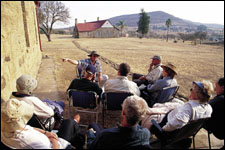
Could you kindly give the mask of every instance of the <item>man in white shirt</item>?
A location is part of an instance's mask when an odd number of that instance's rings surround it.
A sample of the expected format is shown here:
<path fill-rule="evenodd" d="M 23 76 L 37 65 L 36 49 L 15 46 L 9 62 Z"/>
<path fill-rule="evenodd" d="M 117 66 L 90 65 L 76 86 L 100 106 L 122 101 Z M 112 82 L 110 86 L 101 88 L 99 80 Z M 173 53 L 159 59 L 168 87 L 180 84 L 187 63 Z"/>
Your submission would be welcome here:
<path fill-rule="evenodd" d="M 150 107 L 150 111 L 145 114 L 147 114 L 146 118 L 149 115 L 156 115 L 160 117 L 155 120 L 157 121 L 162 128 L 162 130 L 167 132 L 169 137 L 176 129 L 179 129 L 183 127 L 189 122 L 193 120 L 197 120 L 199 119 L 211 117 L 212 112 L 212 108 L 208 103 L 209 100 L 211 96 L 211 94 L 213 90 L 213 86 L 211 82 L 209 81 L 204 80 L 201 82 L 193 82 L 193 87 L 189 90 L 191 91 L 189 99 L 189 101 L 185 103 L 180 105 L 180 104 L 176 107 L 172 108 L 172 109 L 167 111 L 167 113 L 165 112 L 153 114 Z M 155 134 L 159 139 L 161 137 L 160 136 L 155 127 L 156 126 L 152 126 L 150 130 L 152 132 L 151 133 Z M 149 122 L 152 118 L 153 117 L 149 117 Z"/>
<path fill-rule="evenodd" d="M 161 60 L 162 60 L 161 56 L 157 55 L 155 55 L 155 56 L 150 59 L 152 59 L 152 63 L 150 65 L 148 70 L 148 74 L 144 76 L 145 75 L 134 73 L 132 79 L 139 87 L 141 84 L 145 84 L 146 85 L 150 83 L 148 82 L 152 82 L 156 80 L 160 79 L 163 70 L 161 66 Z"/>
<path fill-rule="evenodd" d="M 107 81 L 104 86 L 105 90 L 105 92 L 125 92 L 132 93 L 132 94 L 140 96 L 140 91 L 137 85 L 137 84 L 132 81 L 129 81 L 127 77 L 127 76 L 130 71 L 130 67 L 129 65 L 125 63 L 121 63 L 119 67 L 118 73 L 118 77 L 114 79 L 108 80 Z"/>

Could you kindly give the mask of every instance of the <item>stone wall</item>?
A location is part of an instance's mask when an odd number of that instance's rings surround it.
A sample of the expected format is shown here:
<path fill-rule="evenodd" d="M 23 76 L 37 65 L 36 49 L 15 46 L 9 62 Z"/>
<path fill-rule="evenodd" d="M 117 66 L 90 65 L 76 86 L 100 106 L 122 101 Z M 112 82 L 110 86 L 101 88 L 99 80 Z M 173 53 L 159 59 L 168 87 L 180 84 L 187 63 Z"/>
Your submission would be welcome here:
<path fill-rule="evenodd" d="M 1 100 L 7 100 L 11 96 L 11 92 L 16 90 L 16 79 L 23 74 L 28 74 L 36 78 L 41 61 L 42 55 L 40 48 L 38 32 L 38 28 L 36 14 L 36 7 L 34 1 L 2 1 L 1 4 Z"/>

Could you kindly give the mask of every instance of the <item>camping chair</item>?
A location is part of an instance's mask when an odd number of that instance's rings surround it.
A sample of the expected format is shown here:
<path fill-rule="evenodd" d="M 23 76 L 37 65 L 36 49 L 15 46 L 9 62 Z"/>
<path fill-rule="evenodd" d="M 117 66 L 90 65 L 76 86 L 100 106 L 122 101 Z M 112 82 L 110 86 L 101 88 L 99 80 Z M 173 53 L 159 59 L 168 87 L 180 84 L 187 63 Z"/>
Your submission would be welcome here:
<path fill-rule="evenodd" d="M 176 95 L 177 92 L 179 88 L 179 86 L 173 86 L 171 87 L 166 87 L 161 90 L 160 91 L 159 95 L 158 96 L 155 100 L 151 100 L 150 98 L 150 102 L 149 104 L 151 108 L 155 103 L 163 103 L 171 101 Z M 149 94 L 145 92 L 142 93 L 146 95 L 144 96 L 148 96 L 145 94 Z"/>
<path fill-rule="evenodd" d="M 33 114 L 32 118 L 29 120 L 27 124 L 33 127 L 39 128 L 50 132 L 54 127 L 54 123 L 52 126 L 51 121 L 52 117 L 53 117 L 55 116 L 50 117 L 43 122 L 39 119 L 37 115 Z M 47 124 L 49 124 L 48 126 L 47 128 Z"/>
<path fill-rule="evenodd" d="M 95 113 L 96 115 L 96 124 L 98 121 L 98 116 L 99 110 L 98 106 L 99 107 L 97 99 L 98 99 L 98 95 L 95 92 L 91 91 L 81 91 L 73 89 L 71 89 L 67 91 L 67 94 L 69 102 L 69 115 L 70 113 L 70 108 L 73 107 L 76 109 L 74 110 L 78 112 L 89 113 Z M 89 125 L 81 125 L 79 126 L 83 126 L 87 127 Z M 71 97 L 69 97 L 69 93 L 71 93 Z M 83 110 L 85 109 L 91 109 L 93 110 Z M 83 107 L 84 109 L 82 109 Z"/>
<path fill-rule="evenodd" d="M 125 99 L 129 96 L 133 95 L 132 93 L 118 92 L 107 92 L 102 94 L 104 95 L 103 98 L 104 96 L 103 101 L 103 126 L 104 128 L 104 117 L 107 109 L 108 110 L 122 110 L 122 106 L 121 105 Z"/>
<path fill-rule="evenodd" d="M 161 143 L 161 148 L 163 148 L 165 146 L 171 145 L 176 143 L 180 141 L 188 138 L 192 136 L 193 144 L 193 149 L 195 149 L 195 136 L 198 132 L 203 126 L 204 124 L 209 118 L 202 118 L 204 119 L 200 119 L 191 121 L 183 127 L 172 132 L 164 132 L 160 126 L 154 119 L 150 121 L 154 124 L 152 125 L 155 126 L 160 133 L 160 139 L 159 139 Z M 169 139 L 166 135 L 166 133 L 172 134 L 172 135 Z"/>

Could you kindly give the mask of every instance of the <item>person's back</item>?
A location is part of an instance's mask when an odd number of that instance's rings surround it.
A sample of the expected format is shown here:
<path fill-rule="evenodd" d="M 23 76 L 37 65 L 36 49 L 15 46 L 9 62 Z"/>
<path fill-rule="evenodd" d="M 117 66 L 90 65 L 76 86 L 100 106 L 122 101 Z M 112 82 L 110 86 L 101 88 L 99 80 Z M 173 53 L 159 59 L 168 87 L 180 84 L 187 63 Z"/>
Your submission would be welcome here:
<path fill-rule="evenodd" d="M 68 91 L 70 89 L 74 89 L 84 91 L 91 91 L 95 92 L 99 95 L 101 95 L 102 91 L 102 90 L 97 83 L 91 81 L 95 78 L 96 71 L 97 71 L 95 67 L 92 65 L 88 65 L 88 67 L 86 69 L 84 78 L 80 79 L 74 79 L 69 86 L 67 90 Z"/>
<path fill-rule="evenodd" d="M 145 115 L 148 109 L 148 106 L 144 99 L 143 99 L 136 95 L 134 95 L 126 98 L 123 102 L 121 115 L 122 119 L 121 124 L 117 127 L 119 128 L 113 128 L 105 129 L 101 131 L 97 124 L 94 123 L 89 126 L 89 130 L 87 132 L 87 148 L 94 149 L 113 149 L 111 148 L 118 149 L 122 149 L 135 147 L 140 146 L 149 145 L 150 132 L 145 128 L 139 127 L 138 123 Z"/>
<path fill-rule="evenodd" d="M 118 74 L 118 76 L 114 79 L 107 80 L 104 86 L 105 92 L 122 92 L 131 93 L 139 96 L 140 95 L 140 91 L 136 83 L 133 82 L 128 80 L 127 76 L 130 71 L 130 67 L 129 65 L 125 63 L 121 63 L 119 67 Z"/>
<path fill-rule="evenodd" d="M 34 114 L 38 116 L 43 122 L 50 117 L 54 116 L 54 112 L 53 109 L 43 102 L 38 98 L 32 95 L 33 91 L 37 86 L 37 82 L 35 79 L 28 75 L 22 75 L 17 79 L 16 84 L 17 92 L 12 92 L 12 97 L 13 97 L 21 101 L 23 101 L 34 106 Z M 54 118 L 52 118 L 51 121 L 52 125 L 54 122 Z"/>
<path fill-rule="evenodd" d="M 137 125 L 138 126 L 130 127 L 126 127 L 118 126 L 118 128 L 113 128 L 105 129 L 101 131 L 101 135 L 96 138 L 95 142 L 93 142 L 91 146 L 87 148 L 102 149 L 123 149 L 129 147 L 143 145 L 149 145 L 149 141 L 150 133 L 147 128 L 142 128 L 141 126 Z"/>
<path fill-rule="evenodd" d="M 215 88 L 217 95 L 217 96 L 213 98 L 213 99 L 209 101 L 209 103 L 212 107 L 213 110 L 211 118 L 207 121 L 207 127 L 216 137 L 220 139 L 224 139 L 224 78 L 220 78 L 218 82 L 216 84 L 216 88 Z"/>
<path fill-rule="evenodd" d="M 127 77 L 121 76 L 118 77 L 114 79 L 107 80 L 107 81 L 104 86 L 105 90 L 105 92 L 125 92 L 134 94 L 139 96 L 140 95 L 140 91 L 136 84 L 136 83 L 132 82 L 134 81 L 129 81 Z"/>
<path fill-rule="evenodd" d="M 156 83 L 150 84 L 147 86 L 147 91 L 148 91 L 150 95 L 150 99 L 151 101 L 155 101 L 155 103 L 157 102 L 156 99 L 160 93 L 160 89 L 161 90 L 166 87 L 170 87 L 177 86 L 177 81 L 174 77 L 176 76 L 174 75 L 177 75 L 176 71 L 176 67 L 170 63 L 169 63 L 165 65 L 162 65 L 163 69 L 163 79 L 160 79 L 155 82 Z"/>
<path fill-rule="evenodd" d="M 100 87 L 99 88 L 98 84 L 87 79 L 83 78 L 81 79 L 74 79 L 71 83 L 67 90 L 68 91 L 70 89 L 74 89 L 82 91 L 93 91 L 97 93 L 99 96 L 102 92 L 102 91 Z"/>

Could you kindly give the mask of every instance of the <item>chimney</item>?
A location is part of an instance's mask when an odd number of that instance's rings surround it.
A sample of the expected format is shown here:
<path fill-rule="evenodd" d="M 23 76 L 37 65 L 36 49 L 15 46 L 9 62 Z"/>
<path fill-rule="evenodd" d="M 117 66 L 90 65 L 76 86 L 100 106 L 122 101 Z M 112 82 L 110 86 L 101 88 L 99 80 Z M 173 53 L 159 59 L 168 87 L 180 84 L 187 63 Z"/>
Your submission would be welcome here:
<path fill-rule="evenodd" d="M 99 17 L 97 17 L 97 21 L 99 21 Z"/>
<path fill-rule="evenodd" d="M 75 27 L 76 25 L 78 22 L 77 23 L 77 18 L 75 18 Z"/>
<path fill-rule="evenodd" d="M 84 20 L 84 23 L 86 23 L 86 20 Z"/>

